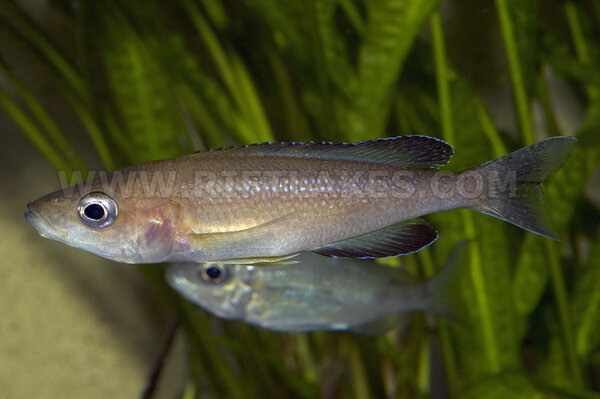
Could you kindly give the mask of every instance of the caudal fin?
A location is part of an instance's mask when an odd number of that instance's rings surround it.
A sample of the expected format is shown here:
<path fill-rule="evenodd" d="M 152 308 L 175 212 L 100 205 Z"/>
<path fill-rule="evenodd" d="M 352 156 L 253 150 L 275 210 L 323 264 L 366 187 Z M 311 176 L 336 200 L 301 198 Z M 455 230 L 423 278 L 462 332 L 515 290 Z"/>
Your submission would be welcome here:
<path fill-rule="evenodd" d="M 540 184 L 562 166 L 578 140 L 573 137 L 553 137 L 511 153 L 503 157 L 488 162 L 480 167 L 488 182 L 488 199 L 474 209 L 481 212 L 509 222 L 531 232 L 556 240 L 559 240 L 552 232 L 551 223 L 543 199 L 543 194 Z"/>

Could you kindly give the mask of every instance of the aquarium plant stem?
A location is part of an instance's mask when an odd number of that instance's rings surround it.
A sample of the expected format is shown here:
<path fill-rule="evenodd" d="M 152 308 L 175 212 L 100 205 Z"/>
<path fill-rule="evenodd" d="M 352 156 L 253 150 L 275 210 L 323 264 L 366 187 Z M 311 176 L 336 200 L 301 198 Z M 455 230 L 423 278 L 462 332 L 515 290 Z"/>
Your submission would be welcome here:
<path fill-rule="evenodd" d="M 590 63 L 591 63 L 590 53 L 578 14 L 577 8 L 573 1 L 567 1 L 564 6 L 565 8 L 565 13 L 578 60 L 586 67 L 591 67 Z M 591 101 L 598 99 L 598 91 L 596 85 L 586 84 L 586 91 Z"/>
<path fill-rule="evenodd" d="M 437 85 L 442 127 L 443 139 L 450 143 L 454 142 L 454 134 L 450 93 L 448 78 L 448 71 L 444 45 L 441 17 L 439 12 L 435 12 L 431 18 L 431 28 L 432 32 Z M 477 300 L 477 304 L 481 318 L 481 326 L 488 367 L 491 372 L 496 372 L 500 370 L 499 358 L 495 344 L 496 340 L 490 317 L 489 305 L 486 294 L 485 282 L 481 268 L 479 248 L 477 243 L 473 242 L 470 247 L 471 276 Z M 467 211 L 461 211 L 467 239 L 475 237 L 475 228 L 471 214 Z"/>
<path fill-rule="evenodd" d="M 568 363 L 572 378 L 573 385 L 578 388 L 582 388 L 583 384 L 583 380 L 581 368 L 575 351 L 574 336 L 572 329 L 571 330 L 572 322 L 569 313 L 567 295 L 561 267 L 559 260 L 560 255 L 557 250 L 557 243 L 550 240 L 545 240 L 552 280 L 553 290 L 557 308 L 559 321 L 562 332 L 562 336 Z"/>
<path fill-rule="evenodd" d="M 39 129 L 27 114 L 23 112 L 19 106 L 2 90 L 0 90 L 0 107 L 2 107 L 6 113 L 35 146 L 48 160 L 57 170 L 69 171 L 70 169 L 67 163 L 60 154 L 57 153 Z"/>
<path fill-rule="evenodd" d="M 515 38 L 514 31 L 507 0 L 496 0 L 496 6 L 499 18 L 500 27 L 507 60 L 510 73 L 510 77 L 514 100 L 518 118 L 520 130 L 525 144 L 531 146 L 535 141 L 532 118 L 520 61 Z"/>

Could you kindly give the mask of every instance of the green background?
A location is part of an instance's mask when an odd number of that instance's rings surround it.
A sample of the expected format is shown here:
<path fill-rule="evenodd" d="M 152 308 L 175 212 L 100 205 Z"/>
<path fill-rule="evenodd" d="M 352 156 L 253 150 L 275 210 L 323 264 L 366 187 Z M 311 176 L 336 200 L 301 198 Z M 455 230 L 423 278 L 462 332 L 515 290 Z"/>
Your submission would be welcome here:
<path fill-rule="evenodd" d="M 1 59 L 0 106 L 10 122 L 32 143 L 21 151 L 39 151 L 49 162 L 42 168 L 69 172 L 103 168 L 112 170 L 134 163 L 171 157 L 210 147 L 275 140 L 357 141 L 404 134 L 421 134 L 441 138 L 453 145 L 456 153 L 447 168 L 460 171 L 553 135 L 576 135 L 580 141 L 567 163 L 543 187 L 560 242 L 543 239 L 487 216 L 468 211 L 451 211 L 429 217 L 441 236 L 436 244 L 418 254 L 390 262 L 405 265 L 423 277 L 434 274 L 457 241 L 470 237 L 469 261 L 456 292 L 457 311 L 462 327 L 440 321 L 434 328 L 425 315 L 415 314 L 406 330 L 375 339 L 342 333 L 278 334 L 215 319 L 186 303 L 164 285 L 162 265 L 139 266 L 139 270 L 153 289 L 151 301 L 178 322 L 186 337 L 189 366 L 180 394 L 186 397 L 326 397 L 345 398 L 414 397 L 524 398 L 539 397 L 600 398 L 600 333 L 600 254 L 598 198 L 593 192 L 600 179 L 594 173 L 600 147 L 600 1 L 551 1 L 317 0 L 289 1 L 264 0 L 88 1 L 49 1 L 55 19 L 40 18 L 11 0 L 0 0 Z M 68 118 L 56 113 L 54 101 L 67 105 Z M 35 251 L 36 240 L 29 240 L 29 251 Z M 94 302 L 102 303 L 104 295 L 95 295 Z M 21 180 L 28 193 L 36 191 Z M 23 59 L 36 67 L 23 68 Z M 158 347 L 146 349 L 156 355 Z"/>

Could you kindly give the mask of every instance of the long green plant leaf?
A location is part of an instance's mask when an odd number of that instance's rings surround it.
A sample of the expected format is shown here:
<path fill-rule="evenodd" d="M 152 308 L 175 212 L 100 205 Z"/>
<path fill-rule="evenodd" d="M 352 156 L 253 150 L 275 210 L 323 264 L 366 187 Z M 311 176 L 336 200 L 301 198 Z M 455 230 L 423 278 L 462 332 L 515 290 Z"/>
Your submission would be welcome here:
<path fill-rule="evenodd" d="M 416 1 L 412 0 L 385 0 L 380 2 L 369 2 L 367 10 L 368 16 L 363 39 L 359 49 L 356 71 L 356 79 L 350 82 L 350 94 L 349 103 L 345 108 L 342 129 L 348 139 L 355 141 L 383 136 L 390 109 L 389 102 L 394 84 L 397 80 L 405 59 L 412 46 L 417 35 L 438 4 L 437 0 Z"/>

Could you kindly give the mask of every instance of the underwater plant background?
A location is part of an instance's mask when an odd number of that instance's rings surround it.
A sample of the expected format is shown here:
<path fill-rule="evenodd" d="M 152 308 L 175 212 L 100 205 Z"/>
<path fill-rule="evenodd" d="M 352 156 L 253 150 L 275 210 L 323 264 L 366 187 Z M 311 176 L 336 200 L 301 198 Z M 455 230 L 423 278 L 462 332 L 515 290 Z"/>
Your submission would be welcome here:
<path fill-rule="evenodd" d="M 0 46 L 0 110 L 48 161 L 48 168 L 85 173 L 91 168 L 112 170 L 131 164 L 175 156 L 212 147 L 267 141 L 356 141 L 407 134 L 420 134 L 441 138 L 454 146 L 455 154 L 448 167 L 454 171 L 471 167 L 549 136 L 574 134 L 580 141 L 567 163 L 543 186 L 560 243 L 539 237 L 490 217 L 461 209 L 428 216 L 441 237 L 433 246 L 415 255 L 387 261 L 392 266 L 403 265 L 424 278 L 435 273 L 458 241 L 470 237 L 469 261 L 456 292 L 456 324 L 415 313 L 406 328 L 377 338 L 344 333 L 280 334 L 214 318 L 180 299 L 163 281 L 164 265 L 138 266 L 157 298 L 185 334 L 189 364 L 180 396 L 231 398 L 274 397 L 301 398 L 461 397 L 474 398 L 600 398 L 600 257 L 598 175 L 600 139 L 600 0 L 568 1 L 303 0 L 208 0 L 48 1 L 60 30 L 40 23 L 20 1 L 0 0 L 0 34 L 11 46 Z M 33 78 L 21 72 L 22 52 L 48 77 L 55 93 L 77 119 L 75 126 L 62 126 Z M 144 348 L 158 356 L 160 347 Z"/>

